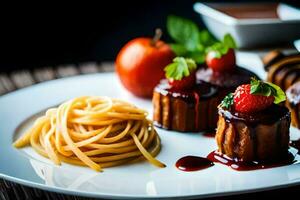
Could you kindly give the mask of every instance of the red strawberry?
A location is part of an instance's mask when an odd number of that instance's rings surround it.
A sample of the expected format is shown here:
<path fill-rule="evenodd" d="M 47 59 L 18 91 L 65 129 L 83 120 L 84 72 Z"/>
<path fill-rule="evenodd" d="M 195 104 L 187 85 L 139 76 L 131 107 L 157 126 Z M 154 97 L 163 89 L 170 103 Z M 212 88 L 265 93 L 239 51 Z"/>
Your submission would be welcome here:
<path fill-rule="evenodd" d="M 222 72 L 223 71 L 227 71 L 231 70 L 235 68 L 236 59 L 235 58 L 235 53 L 233 49 L 229 49 L 227 53 L 223 55 L 219 58 L 216 57 L 216 52 L 214 51 L 209 51 L 206 57 L 206 65 L 214 71 Z"/>
<path fill-rule="evenodd" d="M 168 79 L 169 83 L 172 87 L 172 88 L 177 89 L 179 90 L 184 89 L 190 88 L 194 86 L 196 82 L 196 73 L 195 71 L 191 73 L 189 74 L 191 75 L 182 78 L 181 80 L 177 80 L 171 79 L 173 78 Z"/>
<path fill-rule="evenodd" d="M 274 96 L 265 96 L 261 95 L 253 94 L 250 93 L 251 89 L 251 85 L 250 84 L 246 84 L 238 87 L 235 92 L 234 95 L 233 99 L 234 103 L 234 109 L 239 112 L 249 113 L 252 112 L 256 112 L 264 109 L 268 107 L 273 104 L 274 100 Z"/>

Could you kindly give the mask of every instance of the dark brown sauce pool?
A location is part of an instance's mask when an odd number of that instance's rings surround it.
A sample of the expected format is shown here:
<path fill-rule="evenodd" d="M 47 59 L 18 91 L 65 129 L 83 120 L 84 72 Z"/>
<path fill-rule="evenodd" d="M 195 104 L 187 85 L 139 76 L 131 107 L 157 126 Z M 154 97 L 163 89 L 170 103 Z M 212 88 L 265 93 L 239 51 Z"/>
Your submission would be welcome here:
<path fill-rule="evenodd" d="M 186 156 L 179 159 L 175 164 L 178 169 L 184 171 L 196 171 L 208 168 L 215 165 L 213 164 L 215 163 L 219 163 L 227 166 L 235 170 L 240 171 L 247 171 L 254 170 L 271 168 L 283 166 L 290 165 L 296 162 L 295 158 L 293 154 L 289 152 L 288 153 L 287 155 L 283 156 L 279 159 L 271 162 L 260 162 L 256 161 L 250 162 L 246 162 L 236 159 L 229 158 L 229 157 L 216 151 L 212 151 L 205 159 L 204 157 L 192 156 Z M 300 145 L 300 140 L 298 140 L 296 145 Z"/>
<path fill-rule="evenodd" d="M 195 156 L 187 156 L 180 158 L 175 164 L 177 168 L 183 171 L 196 171 L 200 170 L 205 169 L 214 165 L 214 163 L 209 160 L 209 159 L 201 157 Z"/>
<path fill-rule="evenodd" d="M 279 17 L 277 11 L 278 7 L 278 3 L 244 3 L 242 4 L 238 4 L 232 5 L 234 4 L 219 6 L 215 5 L 211 7 L 213 7 L 218 10 L 228 15 L 238 19 L 278 19 Z"/>
<path fill-rule="evenodd" d="M 235 159 L 232 159 L 227 156 L 216 151 L 212 151 L 207 157 L 209 160 L 215 163 L 219 163 L 230 167 L 235 170 L 240 171 L 247 171 L 254 170 L 271 168 L 283 166 L 288 165 L 295 163 L 294 155 L 292 153 L 288 152 L 288 154 L 279 159 L 275 161 L 269 162 L 260 162 L 256 161 L 250 162 L 246 162 Z"/>
<path fill-rule="evenodd" d="M 202 134 L 204 135 L 203 136 L 210 138 L 214 138 L 216 133 L 214 132 L 206 132 Z"/>

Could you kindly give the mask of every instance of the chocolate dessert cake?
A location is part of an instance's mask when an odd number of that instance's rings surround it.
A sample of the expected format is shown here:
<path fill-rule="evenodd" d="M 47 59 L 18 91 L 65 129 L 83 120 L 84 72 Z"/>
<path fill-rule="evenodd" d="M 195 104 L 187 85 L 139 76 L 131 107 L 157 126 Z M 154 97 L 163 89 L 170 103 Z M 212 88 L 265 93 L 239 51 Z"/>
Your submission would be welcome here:
<path fill-rule="evenodd" d="M 175 130 L 185 132 L 194 132 L 208 130 L 212 130 L 215 128 L 217 121 L 217 106 L 220 101 L 217 88 L 208 83 L 202 81 L 198 81 L 193 87 L 183 90 L 178 90 L 174 88 L 169 84 L 167 80 L 162 80 L 160 84 L 155 88 L 153 96 L 154 113 L 153 117 L 156 125 L 161 127 L 167 129 Z"/>
<path fill-rule="evenodd" d="M 282 106 L 276 105 L 272 105 L 272 106 L 260 112 L 254 113 L 241 113 L 219 107 L 219 119 L 216 134 L 216 139 L 219 151 L 224 154 L 232 158 L 236 158 L 245 161 L 256 161 L 267 160 L 276 158 L 280 155 L 286 154 L 288 150 L 289 139 L 290 114 L 288 109 Z"/>
<path fill-rule="evenodd" d="M 250 84 L 245 84 L 238 87 L 237 88 L 234 93 L 227 95 L 218 107 L 219 120 L 217 126 L 216 137 L 219 152 L 231 158 L 246 162 L 255 161 L 270 161 L 281 158 L 288 153 L 289 141 L 289 130 L 291 119 L 289 109 L 279 104 L 285 101 L 286 97 L 283 91 L 276 85 L 270 83 L 252 79 Z"/>

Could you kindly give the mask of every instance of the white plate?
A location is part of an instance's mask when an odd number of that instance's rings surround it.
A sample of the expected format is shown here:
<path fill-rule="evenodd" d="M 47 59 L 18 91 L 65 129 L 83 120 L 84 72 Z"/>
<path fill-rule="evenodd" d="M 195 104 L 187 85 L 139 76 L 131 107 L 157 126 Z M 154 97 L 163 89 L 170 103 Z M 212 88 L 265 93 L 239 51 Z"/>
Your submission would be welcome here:
<path fill-rule="evenodd" d="M 98 173 L 88 168 L 73 166 L 66 164 L 56 166 L 46 159 L 41 157 L 30 148 L 16 149 L 11 146 L 14 139 L 24 132 L 24 128 L 33 120 L 32 116 L 49 107 L 56 105 L 65 100 L 82 95 L 105 95 L 128 100 L 141 107 L 151 111 L 152 106 L 150 101 L 136 98 L 130 95 L 121 87 L 117 78 L 113 73 L 86 75 L 52 81 L 40 84 L 2 96 L 0 100 L 0 177 L 15 182 L 51 191 L 84 196 L 108 198 L 169 198 L 173 197 L 184 198 L 197 198 L 257 191 L 300 184 L 300 163 L 287 166 L 269 169 L 239 172 L 219 164 L 204 170 L 193 172 L 182 172 L 174 166 L 176 160 L 183 156 L 190 155 L 206 156 L 210 152 L 216 149 L 215 141 L 211 138 L 204 137 L 200 134 L 185 134 L 157 129 L 162 141 L 162 150 L 157 158 L 166 164 L 167 168 L 159 169 L 145 162 L 105 169 L 104 173 Z M 291 129 L 294 138 L 300 135 L 298 130 Z M 251 61 L 243 60 L 249 64 Z M 246 56 L 252 61 L 252 57 Z M 299 155 L 295 158 L 300 160 Z"/>

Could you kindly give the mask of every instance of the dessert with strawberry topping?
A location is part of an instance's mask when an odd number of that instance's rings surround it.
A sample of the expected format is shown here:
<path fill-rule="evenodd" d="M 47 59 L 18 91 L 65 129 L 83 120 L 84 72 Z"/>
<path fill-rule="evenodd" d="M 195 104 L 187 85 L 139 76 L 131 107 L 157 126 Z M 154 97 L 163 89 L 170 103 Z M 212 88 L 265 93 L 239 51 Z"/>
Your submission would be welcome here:
<path fill-rule="evenodd" d="M 214 129 L 217 121 L 217 106 L 220 101 L 216 87 L 203 81 L 196 80 L 196 74 L 195 74 L 197 67 L 196 63 L 192 59 L 181 57 L 176 57 L 171 64 L 165 67 L 166 79 L 162 80 L 154 89 L 153 99 L 154 113 L 153 117 L 156 125 L 166 129 L 168 129 L 185 132 L 194 132 Z"/>
<path fill-rule="evenodd" d="M 228 34 L 226 34 L 223 39 L 223 41 L 218 42 L 213 45 L 207 50 L 206 61 L 206 66 L 208 67 L 200 68 L 197 72 L 197 79 L 210 83 L 218 87 L 220 92 L 220 95 L 222 99 L 229 93 L 234 91 L 236 87 L 242 84 L 249 83 L 251 77 L 258 77 L 254 73 L 246 69 L 237 66 L 236 63 L 235 51 L 236 45 L 233 38 Z"/>
<path fill-rule="evenodd" d="M 216 139 L 218 147 L 218 152 L 225 155 L 230 158 L 245 162 L 260 161 L 272 161 L 280 158 L 288 153 L 289 135 L 289 130 L 291 118 L 289 110 L 285 107 L 278 104 L 286 100 L 285 93 L 276 85 L 270 83 L 252 79 L 250 84 L 240 85 L 234 92 L 227 95 L 218 107 L 219 117 L 216 134 Z"/>

